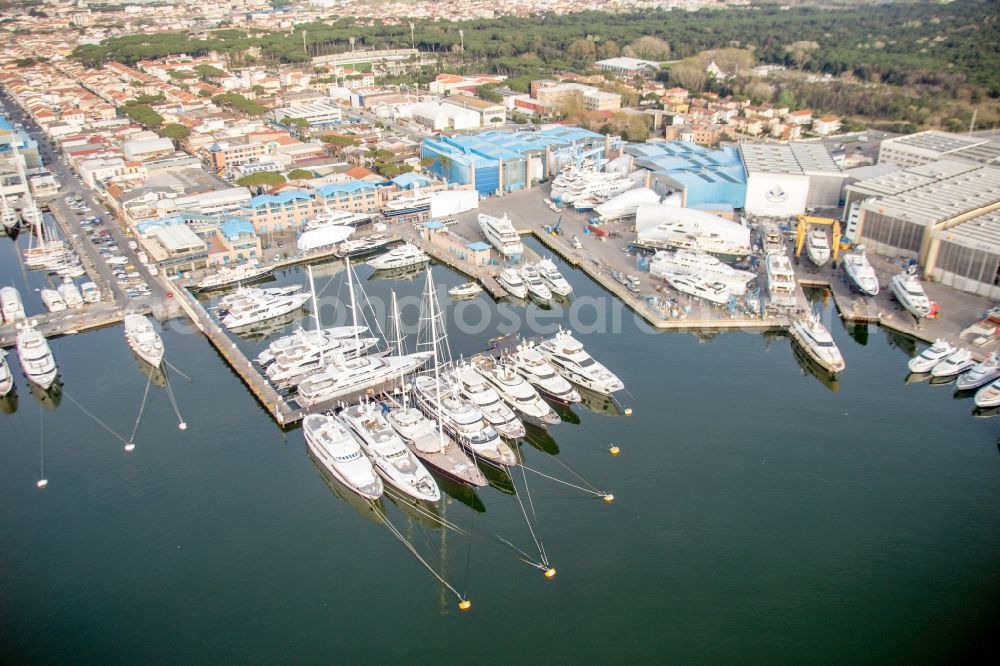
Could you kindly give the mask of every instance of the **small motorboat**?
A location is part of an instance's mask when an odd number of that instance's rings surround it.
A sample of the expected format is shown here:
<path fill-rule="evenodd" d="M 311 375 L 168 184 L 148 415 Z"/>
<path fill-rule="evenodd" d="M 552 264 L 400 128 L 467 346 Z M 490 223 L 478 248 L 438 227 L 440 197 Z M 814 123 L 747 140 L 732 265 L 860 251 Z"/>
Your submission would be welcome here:
<path fill-rule="evenodd" d="M 977 389 L 992 382 L 1000 377 L 1000 363 L 994 354 L 990 354 L 985 360 L 977 364 L 958 377 L 956 384 L 956 388 L 961 391 Z"/>
<path fill-rule="evenodd" d="M 960 374 L 973 367 L 976 363 L 972 356 L 971 351 L 965 348 L 960 348 L 937 364 L 931 369 L 931 376 L 937 378 L 951 377 Z"/>
<path fill-rule="evenodd" d="M 992 382 L 978 391 L 975 396 L 974 401 L 976 406 L 980 408 L 990 408 L 1000 406 L 1000 379 L 997 379 Z"/>
<path fill-rule="evenodd" d="M 453 298 L 467 298 L 475 296 L 482 292 L 482 287 L 476 283 L 472 282 L 467 282 L 451 288 L 448 291 L 449 296 Z"/>
<path fill-rule="evenodd" d="M 908 364 L 909 371 L 913 373 L 925 373 L 929 372 L 940 362 L 957 351 L 951 344 L 944 340 L 937 340 L 934 344 L 926 349 L 919 355 L 911 359 Z"/>

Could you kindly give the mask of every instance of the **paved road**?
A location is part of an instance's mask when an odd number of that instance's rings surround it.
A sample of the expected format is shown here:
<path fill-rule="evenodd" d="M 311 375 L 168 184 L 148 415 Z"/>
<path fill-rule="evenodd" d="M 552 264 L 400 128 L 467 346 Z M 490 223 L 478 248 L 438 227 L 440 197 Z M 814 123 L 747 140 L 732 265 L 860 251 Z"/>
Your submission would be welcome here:
<path fill-rule="evenodd" d="M 50 209 L 55 213 L 71 236 L 70 241 L 97 270 L 98 276 L 109 285 L 119 307 L 133 306 L 139 308 L 149 305 L 152 299 L 165 297 L 165 292 L 160 283 L 151 276 L 145 266 L 139 261 L 137 253 L 129 248 L 126 236 L 121 226 L 97 198 L 94 191 L 82 184 L 74 172 L 62 161 L 58 150 L 36 124 L 5 91 L 0 91 L 0 102 L 9 118 L 14 122 L 21 123 L 30 136 L 38 142 L 39 152 L 45 165 L 56 177 L 61 185 L 58 197 L 48 202 Z M 152 296 L 136 299 L 127 297 L 114 276 L 112 270 L 83 230 L 75 213 L 65 202 L 64 198 L 73 195 L 80 196 L 92 212 L 87 215 L 96 215 L 105 223 L 104 227 L 131 263 L 150 287 Z"/>

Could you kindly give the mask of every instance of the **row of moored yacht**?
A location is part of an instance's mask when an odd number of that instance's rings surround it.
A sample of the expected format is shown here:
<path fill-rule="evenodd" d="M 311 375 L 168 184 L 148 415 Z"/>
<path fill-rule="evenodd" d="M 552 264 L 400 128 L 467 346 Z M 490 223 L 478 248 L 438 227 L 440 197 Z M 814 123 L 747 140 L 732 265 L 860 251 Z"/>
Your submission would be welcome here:
<path fill-rule="evenodd" d="M 554 296 L 566 297 L 572 292 L 572 288 L 551 259 L 544 258 L 535 263 L 527 263 L 518 268 L 510 267 L 503 269 L 497 276 L 498 283 L 509 293 L 516 298 L 523 299 L 530 298 L 544 304 L 548 303 Z"/>
<path fill-rule="evenodd" d="M 976 362 L 968 348 L 957 348 L 944 340 L 939 340 L 908 362 L 910 373 L 919 374 L 929 373 L 932 378 L 943 379 L 956 377 L 956 388 L 960 391 L 976 390 L 975 403 L 977 407 L 988 408 L 1000 406 L 1000 362 L 992 353 L 981 362 Z"/>

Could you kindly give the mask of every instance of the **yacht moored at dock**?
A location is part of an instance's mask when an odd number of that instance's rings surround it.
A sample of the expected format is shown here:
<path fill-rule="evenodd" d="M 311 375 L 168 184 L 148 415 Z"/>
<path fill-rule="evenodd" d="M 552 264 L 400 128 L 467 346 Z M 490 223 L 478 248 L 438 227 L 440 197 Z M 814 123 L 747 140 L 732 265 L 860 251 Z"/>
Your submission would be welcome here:
<path fill-rule="evenodd" d="M 64 311 L 68 308 L 60 293 L 54 289 L 41 289 L 38 294 L 46 308 L 52 313 Z"/>
<path fill-rule="evenodd" d="M 467 282 L 451 288 L 448 291 L 449 296 L 453 298 L 469 298 L 477 295 L 483 291 L 481 286 L 473 282 Z"/>
<path fill-rule="evenodd" d="M 592 358 L 584 349 L 582 344 L 574 338 L 570 331 L 561 329 L 556 335 L 538 345 L 538 349 L 559 373 L 567 379 L 588 389 L 607 395 L 623 389 L 624 385 L 618 377 L 604 366 Z"/>
<path fill-rule="evenodd" d="M 579 392 L 549 364 L 545 357 L 540 353 L 532 342 L 526 342 L 519 345 L 509 354 L 504 358 L 541 394 L 552 401 L 562 404 L 578 403 L 582 400 Z"/>
<path fill-rule="evenodd" d="M 0 289 L 0 312 L 4 323 L 13 323 L 20 320 L 25 319 L 26 315 L 20 294 L 15 287 L 8 286 Z"/>
<path fill-rule="evenodd" d="M 404 444 L 400 437 L 390 426 L 382 413 L 374 404 L 365 402 L 347 406 L 338 415 L 339 420 L 350 429 L 373 465 L 376 471 L 386 482 L 414 499 L 435 502 L 440 499 L 440 490 L 436 482 L 420 461 Z"/>
<path fill-rule="evenodd" d="M 384 490 L 381 478 L 377 475 L 371 462 L 364 454 L 359 443 L 344 425 L 328 414 L 308 414 L 303 421 L 303 431 L 309 449 L 328 472 L 354 492 L 369 500 L 376 500 L 382 495 Z"/>
<path fill-rule="evenodd" d="M 789 331 L 792 338 L 807 355 L 821 367 L 834 376 L 844 370 L 845 363 L 840 351 L 827 328 L 814 316 L 793 321 Z"/>
<path fill-rule="evenodd" d="M 22 370 L 29 381 L 44 390 L 48 390 L 55 382 L 58 374 L 58 369 L 47 340 L 42 334 L 29 324 L 18 332 L 16 340 L 16 346 Z"/>
<path fill-rule="evenodd" d="M 538 273 L 549 289 L 552 293 L 561 296 L 567 296 L 573 292 L 572 287 L 558 269 L 553 261 L 547 257 L 539 260 L 535 266 Z"/>
<path fill-rule="evenodd" d="M 548 303 L 551 299 L 552 293 L 543 281 L 537 270 L 531 264 L 526 264 L 518 272 L 530 296 L 537 301 L 543 304 Z"/>
<path fill-rule="evenodd" d="M 131 349 L 142 359 L 154 367 L 158 367 L 163 360 L 164 348 L 161 337 L 146 316 L 132 313 L 124 316 L 124 329 L 126 340 Z"/>
<path fill-rule="evenodd" d="M 932 377 L 939 378 L 953 377 L 970 369 L 976 364 L 969 349 L 965 348 L 959 348 L 938 363 L 934 365 L 930 372 Z"/>
<path fill-rule="evenodd" d="M 228 329 L 238 329 L 246 327 L 291 313 L 303 307 L 310 297 L 308 293 L 274 293 L 267 290 L 245 291 L 240 298 L 236 299 L 226 306 L 225 314 L 221 317 L 221 321 Z"/>
<path fill-rule="evenodd" d="M 955 352 L 957 350 L 951 344 L 944 340 L 939 339 L 932 345 L 926 349 L 919 355 L 911 359 L 908 363 L 908 368 L 911 373 L 925 373 L 929 372 L 940 362 Z"/>
<path fill-rule="evenodd" d="M 503 359 L 497 360 L 487 356 L 480 355 L 472 358 L 472 363 L 476 370 L 505 402 L 512 407 L 518 416 L 537 425 L 552 425 L 560 422 L 560 418 L 542 398 L 533 386 L 522 376 L 514 370 L 513 364 L 505 362 Z"/>
<path fill-rule="evenodd" d="M 392 249 L 387 252 L 368 261 L 367 264 L 376 270 L 390 270 L 406 268 L 420 265 L 430 261 L 430 257 L 415 245 L 410 242 Z"/>
<path fill-rule="evenodd" d="M 956 382 L 956 389 L 962 391 L 977 389 L 992 382 L 1000 377 L 1000 360 L 997 359 L 996 355 L 991 353 L 981 362 L 977 364 L 959 376 Z"/>
<path fill-rule="evenodd" d="M 0 348 L 0 398 L 4 397 L 13 389 L 14 383 L 13 374 L 8 363 L 6 350 Z"/>
<path fill-rule="evenodd" d="M 498 283 L 509 293 L 513 296 L 520 299 L 526 298 L 528 294 L 528 290 L 516 269 L 512 268 L 506 268 L 501 271 L 496 278 Z"/>
<path fill-rule="evenodd" d="M 510 439 L 515 439 L 524 436 L 526 431 L 523 424 L 515 413 L 501 398 L 483 375 L 475 367 L 462 362 L 457 365 L 450 374 L 445 375 L 446 380 L 451 379 L 453 384 L 457 386 L 461 396 L 473 404 L 483 415 L 487 422 L 501 435 Z"/>
<path fill-rule="evenodd" d="M 317 347 L 333 349 L 339 346 L 341 342 L 362 335 L 369 330 L 364 326 L 340 326 L 330 328 L 305 330 L 301 328 L 270 343 L 267 349 L 261 352 L 256 358 L 258 364 L 265 366 L 272 362 L 279 354 L 294 355 L 297 349 Z"/>
<path fill-rule="evenodd" d="M 221 290 L 235 285 L 248 283 L 265 278 L 273 272 L 274 268 L 269 266 L 261 266 L 250 263 L 231 267 L 221 267 L 217 273 L 204 278 L 191 288 L 195 291 L 206 291 Z"/>
<path fill-rule="evenodd" d="M 437 470 L 441 473 L 461 483 L 474 487 L 482 487 L 488 483 L 482 473 L 467 455 L 443 430 L 436 422 L 426 417 L 416 408 L 409 406 L 390 409 L 385 418 L 415 455 L 427 465 Z"/>

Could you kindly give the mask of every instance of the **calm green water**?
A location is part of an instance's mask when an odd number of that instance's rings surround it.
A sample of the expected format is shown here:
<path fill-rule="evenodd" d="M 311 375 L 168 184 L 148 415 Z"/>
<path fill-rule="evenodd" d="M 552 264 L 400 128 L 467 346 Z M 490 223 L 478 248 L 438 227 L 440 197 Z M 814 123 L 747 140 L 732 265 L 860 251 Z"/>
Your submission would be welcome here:
<path fill-rule="evenodd" d="M 474 603 L 467 615 L 387 530 L 333 492 L 309 458 L 300 430 L 282 433 L 203 338 L 165 327 L 167 358 L 194 381 L 170 374 L 188 430 L 180 432 L 165 392 L 154 385 L 132 454 L 75 406 L 70 397 L 128 436 L 146 383 L 118 327 L 52 341 L 67 392 L 57 410 L 44 412 L 19 377 L 17 411 L 0 417 L 0 652 L 7 662 L 212 661 L 347 663 L 469 658 L 482 662 L 543 661 L 588 663 L 617 660 L 881 662 L 952 660 L 974 649 L 995 625 L 1000 597 L 1000 420 L 972 418 L 970 399 L 954 399 L 952 387 L 905 383 L 906 344 L 873 327 L 862 345 L 834 318 L 831 326 L 849 366 L 835 391 L 801 369 L 785 337 L 730 332 L 704 342 L 689 333 L 649 334 L 624 311 L 619 334 L 580 334 L 590 352 L 624 378 L 634 417 L 612 417 L 577 408 L 579 423 L 554 426 L 548 454 L 522 444 L 528 465 L 569 479 L 561 461 L 615 494 L 613 506 L 537 477 L 528 476 L 541 540 L 559 576 L 548 582 L 489 535 L 499 534 L 530 553 L 536 552 L 515 498 L 492 488 L 445 502 L 446 518 L 475 531 L 473 539 L 431 529 L 386 502 L 386 512 L 422 554 Z M 423 281 L 366 281 L 369 296 L 419 293 Z M 450 331 L 455 355 L 478 352 L 493 332 L 467 335 Z M 0 282 L 23 285 L 7 240 L 0 241 Z M 566 271 L 579 299 L 603 296 L 603 291 L 579 273 Z M 47 489 L 35 489 L 43 430 Z M 450 286 L 464 280 L 440 267 L 436 278 Z M 617 459 L 605 452 L 609 441 L 622 445 Z M 292 271 L 279 280 L 302 281 L 305 274 Z M 249 351 L 262 343 L 239 341 Z"/>

